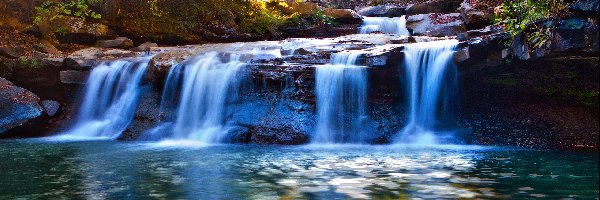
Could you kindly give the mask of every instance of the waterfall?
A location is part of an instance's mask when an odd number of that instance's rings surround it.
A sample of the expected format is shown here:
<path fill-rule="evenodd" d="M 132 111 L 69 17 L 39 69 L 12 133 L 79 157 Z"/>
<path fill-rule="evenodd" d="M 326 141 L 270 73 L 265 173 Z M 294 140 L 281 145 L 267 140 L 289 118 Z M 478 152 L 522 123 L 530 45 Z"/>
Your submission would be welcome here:
<path fill-rule="evenodd" d="M 357 59 L 360 54 L 352 53 L 337 53 L 332 55 L 330 64 L 316 67 L 316 80 L 317 112 L 318 122 L 316 132 L 312 140 L 313 143 L 364 143 L 366 138 L 361 126 L 366 117 L 365 110 L 367 87 L 367 78 L 366 67 L 355 65 Z"/>
<path fill-rule="evenodd" d="M 57 137 L 66 138 L 84 139 L 87 138 L 99 138 L 116 139 L 127 127 L 132 121 L 135 111 L 140 93 L 140 83 L 145 73 L 148 62 L 147 60 L 143 62 L 119 61 L 115 61 L 111 63 L 104 63 L 99 65 L 92 70 L 85 86 L 85 91 L 83 101 L 81 104 L 75 125 L 65 133 Z"/>
<path fill-rule="evenodd" d="M 165 87 L 165 91 L 162 102 L 165 109 L 172 106 L 177 107 L 172 126 L 172 134 L 171 139 L 182 140 L 194 140 L 206 143 L 219 143 L 225 131 L 225 119 L 227 112 L 227 103 L 235 93 L 238 84 L 236 84 L 236 76 L 240 70 L 245 64 L 239 61 L 240 56 L 232 54 L 228 62 L 223 62 L 215 51 L 197 57 L 190 61 L 185 65 L 175 66 L 171 71 Z M 164 99 L 175 98 L 180 97 L 177 104 L 170 103 Z"/>
<path fill-rule="evenodd" d="M 406 27 L 406 19 L 404 15 L 400 17 L 389 18 L 385 17 L 363 17 L 363 24 L 360 28 L 360 34 L 368 34 L 377 31 L 389 34 L 405 35 L 406 36 L 410 35 Z"/>
<path fill-rule="evenodd" d="M 399 134 L 395 142 L 407 143 L 430 144 L 434 144 L 439 142 L 435 132 L 437 121 L 436 116 L 436 112 L 438 108 L 438 102 L 445 98 L 439 98 L 446 88 L 450 92 L 456 89 L 455 81 L 447 81 L 450 80 L 456 80 L 457 75 L 455 66 L 452 59 L 458 42 L 454 40 L 441 41 L 410 44 L 405 46 L 405 62 L 403 68 L 406 75 L 406 86 L 409 106 L 408 123 Z M 447 96 L 449 92 L 445 92 Z"/>

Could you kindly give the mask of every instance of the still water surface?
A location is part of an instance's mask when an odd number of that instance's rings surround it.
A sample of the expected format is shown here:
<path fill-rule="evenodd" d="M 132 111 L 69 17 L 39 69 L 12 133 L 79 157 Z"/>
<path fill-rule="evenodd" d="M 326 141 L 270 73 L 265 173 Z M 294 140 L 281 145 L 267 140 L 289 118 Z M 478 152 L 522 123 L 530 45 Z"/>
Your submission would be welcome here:
<path fill-rule="evenodd" d="M 336 199 L 435 198 L 504 198 L 597 199 L 599 194 L 598 153 L 540 151 L 523 149 L 471 146 L 437 146 L 433 147 L 381 146 L 274 146 L 228 145 L 202 146 L 191 144 L 183 145 L 177 142 L 165 143 L 151 143 L 103 141 L 71 142 L 55 142 L 35 140 L 0 141 L 0 199 L 26 198 L 111 199 Z"/>

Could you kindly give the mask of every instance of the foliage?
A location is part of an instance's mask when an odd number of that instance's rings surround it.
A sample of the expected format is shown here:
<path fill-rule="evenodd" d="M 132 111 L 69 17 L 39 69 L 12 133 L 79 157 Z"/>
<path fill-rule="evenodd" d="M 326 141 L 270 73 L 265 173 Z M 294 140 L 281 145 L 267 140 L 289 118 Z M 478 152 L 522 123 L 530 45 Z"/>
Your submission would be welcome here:
<path fill-rule="evenodd" d="M 285 26 L 292 27 L 298 26 L 309 27 L 323 25 L 330 25 L 335 24 L 334 19 L 334 18 L 328 15 L 321 9 L 317 9 L 311 13 L 307 16 L 299 15 L 301 14 L 296 13 L 289 18 L 286 23 Z"/>
<path fill-rule="evenodd" d="M 35 7 L 36 14 L 34 20 L 34 24 L 38 25 L 44 22 L 50 22 L 62 16 L 72 16 L 76 17 L 97 19 L 101 18 L 101 15 L 95 12 L 90 9 L 90 3 L 97 3 L 101 0 L 75 0 L 55 2 L 48 0 L 46 0 L 39 5 Z"/>
<path fill-rule="evenodd" d="M 567 5 L 568 4 L 561 0 L 526 0 L 520 1 L 512 0 L 508 0 L 503 2 L 500 6 L 496 8 L 494 12 L 495 14 L 494 21 L 503 25 L 506 31 L 511 34 L 512 37 L 515 37 L 521 33 L 528 33 L 528 41 L 535 48 L 550 44 L 548 42 L 552 35 L 552 24 L 546 23 L 541 23 L 541 21 L 564 15 Z"/>
<path fill-rule="evenodd" d="M 36 58 L 31 58 L 24 56 L 22 56 L 17 59 L 17 61 L 18 65 L 23 67 L 30 68 L 38 68 L 41 66 Z"/>
<path fill-rule="evenodd" d="M 241 19 L 240 28 L 244 31 L 256 33 L 261 34 L 270 33 L 274 33 L 277 29 L 280 26 L 290 17 L 285 15 L 279 10 L 289 7 L 289 6 L 285 1 L 281 0 L 253 0 L 249 2 L 249 4 L 244 10 L 243 16 Z"/>

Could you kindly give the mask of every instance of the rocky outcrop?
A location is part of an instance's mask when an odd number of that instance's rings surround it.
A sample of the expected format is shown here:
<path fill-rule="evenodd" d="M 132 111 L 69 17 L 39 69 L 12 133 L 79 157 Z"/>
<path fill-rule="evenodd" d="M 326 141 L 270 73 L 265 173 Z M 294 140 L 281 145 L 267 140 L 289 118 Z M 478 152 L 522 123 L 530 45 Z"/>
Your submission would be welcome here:
<path fill-rule="evenodd" d="M 16 86 L 12 83 L 3 78 L 0 78 L 0 134 L 9 130 L 15 128 L 32 121 L 43 115 L 43 108 L 39 104 L 40 100 L 38 96 L 27 90 Z"/>
<path fill-rule="evenodd" d="M 449 14 L 426 14 L 414 15 L 407 17 L 406 22 L 407 29 L 412 32 L 413 35 L 440 36 L 455 36 L 462 33 L 466 32 L 466 28 L 462 19 L 459 13 L 451 13 Z"/>
<path fill-rule="evenodd" d="M 406 8 L 406 14 L 409 15 L 416 15 L 434 13 L 452 13 L 456 12 L 457 8 L 459 8 L 461 3 L 464 1 L 462 0 L 431 0 L 421 3 L 417 3 L 409 5 Z"/>

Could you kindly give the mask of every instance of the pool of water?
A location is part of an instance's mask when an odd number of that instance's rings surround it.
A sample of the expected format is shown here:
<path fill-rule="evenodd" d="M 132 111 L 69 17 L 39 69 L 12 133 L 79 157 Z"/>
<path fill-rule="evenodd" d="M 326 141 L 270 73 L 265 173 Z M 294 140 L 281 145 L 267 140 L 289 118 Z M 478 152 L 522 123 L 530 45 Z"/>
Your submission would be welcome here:
<path fill-rule="evenodd" d="M 204 146 L 193 143 L 151 143 L 100 141 L 72 142 L 54 142 L 35 140 L 0 141 L 0 199 L 26 198 L 113 199 L 287 199 L 324 199 L 373 198 L 377 199 L 430 198 L 554 198 L 597 199 L 599 194 L 598 153 L 541 151 L 524 149 L 471 146 L 287 146 L 222 145 Z"/>

